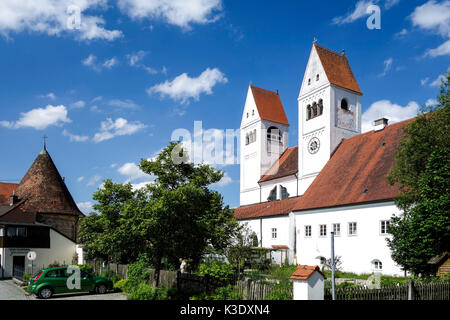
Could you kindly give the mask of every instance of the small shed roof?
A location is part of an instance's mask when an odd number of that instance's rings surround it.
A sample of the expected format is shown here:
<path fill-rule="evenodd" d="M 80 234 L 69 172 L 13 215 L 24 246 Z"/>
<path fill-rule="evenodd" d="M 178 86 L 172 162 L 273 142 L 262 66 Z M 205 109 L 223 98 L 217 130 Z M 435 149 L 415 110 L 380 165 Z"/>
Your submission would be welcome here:
<path fill-rule="evenodd" d="M 315 272 L 317 272 L 322 275 L 325 280 L 327 278 L 326 277 L 320 270 L 319 266 L 316 266 L 298 265 L 296 271 L 291 275 L 290 279 L 297 280 L 306 280 L 310 278 Z"/>

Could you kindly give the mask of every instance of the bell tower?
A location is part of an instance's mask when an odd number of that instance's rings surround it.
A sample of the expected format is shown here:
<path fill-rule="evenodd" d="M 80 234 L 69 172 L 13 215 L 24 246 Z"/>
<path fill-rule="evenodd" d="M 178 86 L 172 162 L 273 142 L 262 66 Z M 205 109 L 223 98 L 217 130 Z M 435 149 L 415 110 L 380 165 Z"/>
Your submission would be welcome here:
<path fill-rule="evenodd" d="M 338 53 L 322 47 L 314 43 L 311 50 L 310 55 L 304 75 L 298 99 L 299 129 L 299 152 L 298 162 L 299 195 L 303 194 L 328 161 L 335 150 L 343 140 L 361 133 L 361 101 L 362 93 L 349 65 L 345 52 Z"/>
<path fill-rule="evenodd" d="M 275 92 L 263 89 L 250 85 L 248 91 L 241 122 L 240 129 L 240 205 L 252 204 L 261 202 L 261 192 L 259 182 L 261 178 L 273 165 L 288 146 L 288 133 L 289 125 L 278 92 Z"/>

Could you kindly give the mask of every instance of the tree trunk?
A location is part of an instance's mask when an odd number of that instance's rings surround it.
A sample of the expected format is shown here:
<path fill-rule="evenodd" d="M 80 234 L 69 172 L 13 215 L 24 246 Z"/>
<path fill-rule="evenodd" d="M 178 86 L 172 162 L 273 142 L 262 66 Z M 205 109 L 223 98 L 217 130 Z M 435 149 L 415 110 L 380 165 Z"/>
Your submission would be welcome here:
<path fill-rule="evenodd" d="M 161 267 L 161 262 L 162 258 L 158 256 L 157 261 L 155 268 L 154 281 L 154 286 L 157 287 L 159 286 L 160 273 Z"/>

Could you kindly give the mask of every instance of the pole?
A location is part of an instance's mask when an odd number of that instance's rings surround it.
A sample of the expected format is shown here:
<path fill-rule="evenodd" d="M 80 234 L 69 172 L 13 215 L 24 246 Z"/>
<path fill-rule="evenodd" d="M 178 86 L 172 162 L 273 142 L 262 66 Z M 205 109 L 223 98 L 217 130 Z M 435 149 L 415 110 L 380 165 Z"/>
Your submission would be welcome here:
<path fill-rule="evenodd" d="M 331 232 L 331 255 L 332 279 L 332 300 L 335 300 L 335 265 L 334 246 L 334 232 Z"/>

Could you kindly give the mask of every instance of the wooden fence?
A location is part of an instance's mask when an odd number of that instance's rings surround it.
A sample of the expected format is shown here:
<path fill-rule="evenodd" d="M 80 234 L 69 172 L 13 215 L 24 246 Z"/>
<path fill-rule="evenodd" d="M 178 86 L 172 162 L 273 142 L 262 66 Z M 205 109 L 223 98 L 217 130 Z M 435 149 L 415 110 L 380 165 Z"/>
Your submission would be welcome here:
<path fill-rule="evenodd" d="M 337 288 L 335 291 L 336 300 L 450 300 L 450 282 L 442 282 L 422 284 L 417 284 L 411 281 L 406 284 L 394 286 L 386 286 L 379 289 L 367 289 L 362 287 L 350 288 Z M 331 289 L 325 289 L 325 300 L 332 300 L 332 294 Z"/>
<path fill-rule="evenodd" d="M 252 281 L 248 279 L 244 280 L 238 281 L 236 285 L 237 285 L 239 292 L 244 300 L 265 300 L 269 298 L 273 292 L 275 284 L 266 282 L 258 281 Z M 287 294 L 292 296 L 292 289 L 288 289 L 289 293 Z"/>

